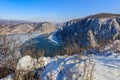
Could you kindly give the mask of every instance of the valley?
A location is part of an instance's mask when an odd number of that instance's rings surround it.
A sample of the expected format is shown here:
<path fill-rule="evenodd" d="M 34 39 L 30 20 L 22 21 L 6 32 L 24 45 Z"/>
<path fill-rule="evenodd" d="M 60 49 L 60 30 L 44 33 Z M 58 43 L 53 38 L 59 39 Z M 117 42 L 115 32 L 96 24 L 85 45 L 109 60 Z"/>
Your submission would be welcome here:
<path fill-rule="evenodd" d="M 120 73 L 119 75 L 120 67 L 120 16 L 119 14 L 101 13 L 99 14 L 91 15 L 84 18 L 75 19 L 64 22 L 63 23 L 55 24 L 47 22 L 40 22 L 12 21 L 0 20 L 0 67 L 5 69 L 6 73 L 3 76 L 0 72 L 0 80 L 15 80 L 13 79 L 20 80 L 66 80 L 118 80 L 120 79 Z M 9 72 L 11 70 L 14 72 Z"/>

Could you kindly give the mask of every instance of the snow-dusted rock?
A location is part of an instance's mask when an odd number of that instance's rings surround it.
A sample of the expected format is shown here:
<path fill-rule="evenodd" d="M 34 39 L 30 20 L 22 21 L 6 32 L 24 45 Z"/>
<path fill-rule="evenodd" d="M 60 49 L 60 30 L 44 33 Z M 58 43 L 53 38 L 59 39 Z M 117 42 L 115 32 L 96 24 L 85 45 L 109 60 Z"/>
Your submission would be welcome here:
<path fill-rule="evenodd" d="M 35 69 L 37 63 L 37 59 L 32 58 L 32 57 L 28 55 L 23 57 L 18 61 L 17 66 L 17 70 L 31 70 Z"/>
<path fill-rule="evenodd" d="M 44 23 L 40 23 L 36 26 L 34 30 L 38 32 L 42 32 L 43 33 L 48 34 L 55 31 L 56 30 L 56 26 L 54 24 L 47 22 L 42 22 Z"/>
<path fill-rule="evenodd" d="M 41 57 L 39 58 L 38 58 L 36 66 L 36 68 L 38 68 L 46 66 L 50 61 L 50 59 L 45 57 Z"/>
<path fill-rule="evenodd" d="M 50 61 L 50 59 L 45 57 L 41 57 L 37 59 L 31 57 L 31 56 L 28 55 L 23 57 L 18 61 L 17 66 L 17 70 L 33 70 L 37 68 L 43 67 L 49 63 Z"/>
<path fill-rule="evenodd" d="M 114 42 L 115 46 L 116 44 L 120 44 L 120 40 L 115 40 Z"/>
<path fill-rule="evenodd" d="M 90 43 L 90 44 L 93 48 L 97 46 L 97 44 L 94 37 L 93 32 L 94 31 L 90 30 L 88 32 Z"/>
<path fill-rule="evenodd" d="M 91 46 L 95 47 L 97 46 L 96 43 L 99 44 L 100 40 L 101 42 L 108 41 L 113 41 L 117 39 L 120 39 L 120 15 L 110 14 L 96 14 L 98 15 L 94 15 L 86 17 L 77 21 L 75 22 L 77 23 L 67 24 L 70 23 L 69 21 L 67 22 L 66 23 L 63 28 L 63 29 L 58 31 L 56 34 L 57 37 L 64 42 L 67 42 L 69 38 L 70 41 L 74 41 L 73 40 L 80 44 L 81 46 L 85 46 L 91 44 L 96 44 Z M 90 40 L 89 38 L 90 36 Z"/>

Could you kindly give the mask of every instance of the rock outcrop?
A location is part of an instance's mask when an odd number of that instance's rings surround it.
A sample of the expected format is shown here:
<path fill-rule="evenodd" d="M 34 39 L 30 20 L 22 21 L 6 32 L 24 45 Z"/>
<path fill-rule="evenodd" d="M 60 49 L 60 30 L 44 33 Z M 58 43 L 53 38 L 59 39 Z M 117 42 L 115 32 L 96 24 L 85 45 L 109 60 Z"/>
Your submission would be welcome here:
<path fill-rule="evenodd" d="M 40 23 L 36 26 L 34 30 L 40 32 L 49 34 L 50 33 L 56 30 L 56 26 L 50 23 L 46 22 L 42 23 Z"/>
<path fill-rule="evenodd" d="M 67 42 L 67 40 L 73 41 L 73 40 L 77 42 L 80 46 L 84 46 L 86 45 L 93 44 L 90 46 L 94 47 L 101 42 L 104 42 L 113 41 L 117 39 L 120 39 L 120 15 L 118 14 L 113 14 L 101 13 L 103 14 L 92 15 L 81 19 L 76 21 L 72 20 L 65 23 L 64 24 L 63 28 L 59 30 L 56 34 L 56 36 L 64 42 Z"/>

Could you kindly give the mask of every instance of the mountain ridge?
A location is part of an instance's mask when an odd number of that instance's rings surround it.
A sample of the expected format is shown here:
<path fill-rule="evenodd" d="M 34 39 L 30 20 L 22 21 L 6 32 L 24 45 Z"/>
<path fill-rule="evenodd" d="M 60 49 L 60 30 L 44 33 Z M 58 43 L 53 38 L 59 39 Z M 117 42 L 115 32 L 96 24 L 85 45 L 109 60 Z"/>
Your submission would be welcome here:
<path fill-rule="evenodd" d="M 48 34 L 56 30 L 56 25 L 53 24 L 48 22 L 21 22 L 17 21 L 16 23 L 16 21 L 14 22 L 8 21 L 10 22 L 6 22 L 2 21 L 4 22 L 0 22 L 0 35 L 7 34 L 15 34 L 24 33 L 39 32 L 44 34 Z M 41 29 L 36 29 L 38 27 Z"/>
<path fill-rule="evenodd" d="M 72 22 L 72 20 L 65 23 L 64 22 L 63 28 L 59 29 L 59 30 L 56 34 L 57 37 L 63 42 L 67 42 L 68 38 L 71 41 L 76 40 L 74 41 L 78 43 L 78 44 L 82 46 L 89 45 L 91 44 L 92 47 L 96 47 L 102 40 L 104 42 L 109 41 L 113 41 L 117 39 L 120 39 L 120 14 L 101 13 L 99 14 L 91 15 L 74 22 L 74 19 Z"/>

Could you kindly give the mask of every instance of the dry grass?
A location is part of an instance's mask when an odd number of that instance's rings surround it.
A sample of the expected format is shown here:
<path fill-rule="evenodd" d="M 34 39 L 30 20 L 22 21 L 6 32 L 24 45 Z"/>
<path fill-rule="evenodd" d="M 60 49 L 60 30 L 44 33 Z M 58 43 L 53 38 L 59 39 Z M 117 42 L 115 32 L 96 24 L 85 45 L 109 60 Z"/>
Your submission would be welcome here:
<path fill-rule="evenodd" d="M 14 73 L 14 70 L 10 69 L 6 67 L 0 67 L 0 79 L 5 77 L 9 75 L 10 74 Z"/>
<path fill-rule="evenodd" d="M 89 46 L 87 47 L 83 47 L 81 48 L 79 44 L 74 41 L 72 42 L 68 42 L 64 49 L 65 50 L 57 53 L 60 53 L 65 55 L 69 55 L 70 56 L 74 54 L 78 54 L 80 55 L 79 60 L 82 60 L 83 60 L 83 64 L 84 63 L 83 67 L 81 66 L 80 66 L 82 69 L 83 73 L 82 78 L 82 80 L 94 80 L 94 72 L 95 62 L 93 60 L 92 53 L 89 52 L 89 50 L 93 47 Z M 1 39 L 0 43 L 2 41 L 4 42 L 0 44 L 0 54 L 4 55 L 5 61 L 4 59 L 4 63 L 0 61 L 0 65 L 1 63 L 2 67 L 0 67 L 0 73 L 3 73 L 1 74 L 0 74 L 0 78 L 6 77 L 7 75 L 11 74 L 10 69 L 13 68 L 11 69 L 16 69 L 16 65 L 18 61 L 18 58 L 16 58 L 15 57 L 14 53 L 16 53 L 16 52 L 19 48 L 19 44 L 16 44 L 14 43 L 12 50 L 11 51 L 10 43 L 13 42 L 14 42 L 16 41 L 14 40 L 7 42 L 6 37 L 7 36 L 2 36 L 4 37 L 0 37 L 1 38 L 0 41 Z M 40 75 L 38 73 L 38 68 L 37 70 L 34 66 L 33 70 L 28 71 L 27 72 L 25 75 L 24 72 L 26 72 L 26 71 L 20 70 L 15 70 L 15 80 L 41 80 Z M 43 57 L 44 55 L 44 50 L 40 50 L 36 51 L 35 49 L 30 49 L 30 48 L 24 52 L 24 56 L 26 55 L 30 55 L 34 58 L 37 58 L 37 61 L 39 57 Z M 87 55 L 88 59 L 89 60 L 84 59 L 84 61 L 82 58 L 82 56 L 85 56 L 81 53 L 86 49 L 90 54 L 89 53 L 88 56 Z M 99 44 L 100 46 L 95 49 L 99 48 L 99 51 L 102 52 L 104 47 L 107 43 L 105 42 L 100 42 Z M 51 66 L 50 69 L 51 71 L 50 76 L 47 76 L 48 80 L 53 80 L 53 76 Z M 69 69 L 67 72 L 68 74 L 68 80 L 72 79 L 72 73 Z M 44 64 L 44 61 L 40 60 L 42 61 L 38 62 L 40 65 Z M 118 46 L 117 44 L 113 46 L 115 46 L 116 49 Z M 14 57 L 14 58 L 10 58 L 7 56 L 10 56 Z M 78 59 L 77 57 L 76 60 L 74 62 L 75 64 L 77 59 L 78 61 Z M 34 72 L 36 69 L 36 73 L 34 75 Z M 78 77 L 75 79 L 77 80 L 80 78 Z M 78 74 L 82 74 L 82 73 L 80 73 Z"/>
<path fill-rule="evenodd" d="M 79 44 L 74 41 L 69 43 L 68 41 L 66 46 L 65 49 L 65 53 L 66 55 L 70 55 L 70 56 L 74 54 L 79 54 L 80 55 L 78 59 L 77 57 L 74 61 L 75 64 L 77 59 L 78 60 L 80 61 L 83 60 L 84 65 L 82 66 L 83 65 L 79 66 L 84 70 L 81 71 L 83 72 L 75 75 L 84 74 L 80 77 L 82 77 L 82 80 L 94 80 L 94 72 L 95 62 L 93 60 L 92 53 L 90 51 L 90 49 L 93 47 L 89 46 L 86 46 L 85 48 L 85 46 L 81 48 Z M 87 50 L 88 52 L 89 53 L 91 54 L 87 54 L 89 55 L 87 56 L 88 58 L 87 57 L 88 60 L 82 58 L 83 56 L 84 58 L 84 54 L 82 54 L 83 50 Z M 71 71 L 70 70 L 66 71 L 68 72 L 68 75 L 67 80 L 69 80 L 73 78 L 73 75 Z M 77 75 L 76 80 L 79 80 L 80 76 L 78 76 Z"/>
<path fill-rule="evenodd" d="M 8 40 L 7 39 L 6 35 L 2 35 L 4 36 L 0 36 L 0 54 L 2 57 L 0 60 L 0 72 L 1 70 L 0 74 L 0 78 L 4 77 L 14 72 L 15 69 L 17 64 L 18 58 L 16 54 L 18 53 L 19 45 L 20 44 L 16 44 L 16 40 L 12 39 Z M 12 72 L 10 71 L 13 70 Z M 14 45 L 11 45 L 12 44 Z"/>
<path fill-rule="evenodd" d="M 82 75 L 83 80 L 94 80 L 94 72 L 95 62 L 93 60 L 92 56 L 90 55 L 88 63 L 85 59 L 84 61 L 83 72 L 83 77 Z"/>

